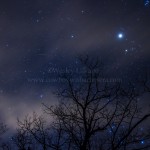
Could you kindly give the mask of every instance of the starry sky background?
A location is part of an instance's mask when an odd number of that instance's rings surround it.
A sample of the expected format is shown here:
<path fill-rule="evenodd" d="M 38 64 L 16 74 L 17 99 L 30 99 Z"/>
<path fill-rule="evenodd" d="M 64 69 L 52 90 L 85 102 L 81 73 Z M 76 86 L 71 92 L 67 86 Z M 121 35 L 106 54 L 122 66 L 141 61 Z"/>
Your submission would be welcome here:
<path fill-rule="evenodd" d="M 53 103 L 56 99 L 51 92 L 58 88 L 58 83 L 44 82 L 40 80 L 50 79 L 57 74 L 51 74 L 50 70 L 53 68 L 73 68 L 79 65 L 76 56 L 80 55 L 90 55 L 98 57 L 103 63 L 105 67 L 104 71 L 112 78 L 121 78 L 123 82 L 130 81 L 137 77 L 150 67 L 150 38 L 150 2 L 147 0 L 85 0 L 12 0 L 1 0 L 0 3 L 0 118 L 6 122 L 11 129 L 16 128 L 16 117 L 22 117 L 26 114 L 34 111 L 39 112 L 41 111 L 41 102 L 48 102 Z M 123 34 L 121 38 L 119 38 L 119 34 Z"/>

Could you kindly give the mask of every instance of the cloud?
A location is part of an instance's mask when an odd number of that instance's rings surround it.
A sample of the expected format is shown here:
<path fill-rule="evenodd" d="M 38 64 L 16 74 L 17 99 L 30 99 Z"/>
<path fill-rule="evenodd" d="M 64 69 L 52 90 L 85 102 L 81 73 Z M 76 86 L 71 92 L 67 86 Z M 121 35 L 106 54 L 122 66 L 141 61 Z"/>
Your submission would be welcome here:
<path fill-rule="evenodd" d="M 51 90 L 44 91 L 42 94 L 43 94 L 43 98 L 41 100 L 40 95 L 40 93 L 34 90 L 31 91 L 31 89 L 28 91 L 23 89 L 21 90 L 23 91 L 18 94 L 13 96 L 11 95 L 2 95 L 1 93 L 0 100 L 1 98 L 0 105 L 0 116 L 1 120 L 5 122 L 8 127 L 10 131 L 15 130 L 17 126 L 17 119 L 18 117 L 21 121 L 27 115 L 32 115 L 33 112 L 35 112 L 39 115 L 43 114 L 43 108 L 42 103 L 49 104 L 51 105 L 56 103 L 57 102 L 57 98 L 52 94 Z"/>

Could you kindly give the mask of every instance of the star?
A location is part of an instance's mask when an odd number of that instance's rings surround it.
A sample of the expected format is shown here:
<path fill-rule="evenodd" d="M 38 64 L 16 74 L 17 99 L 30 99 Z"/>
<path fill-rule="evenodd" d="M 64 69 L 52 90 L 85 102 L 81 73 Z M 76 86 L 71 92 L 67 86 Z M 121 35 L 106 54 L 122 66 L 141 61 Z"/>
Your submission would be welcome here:
<path fill-rule="evenodd" d="M 74 35 L 71 35 L 71 38 L 74 38 Z"/>
<path fill-rule="evenodd" d="M 83 14 L 86 12 L 83 10 L 80 12 Z"/>
<path fill-rule="evenodd" d="M 38 19 L 35 21 L 38 23 L 41 21 Z"/>
<path fill-rule="evenodd" d="M 119 39 L 122 39 L 123 38 L 123 34 L 121 33 L 119 33 L 118 36 Z"/>
<path fill-rule="evenodd" d="M 42 93 L 40 96 L 41 100 L 44 96 Z"/>
<path fill-rule="evenodd" d="M 41 14 L 42 12 L 42 10 L 40 10 L 39 9 L 38 14 Z"/>
<path fill-rule="evenodd" d="M 144 144 L 146 142 L 142 141 L 141 140 L 141 144 Z"/>
<path fill-rule="evenodd" d="M 9 44 L 6 44 L 6 47 L 9 47 Z"/>

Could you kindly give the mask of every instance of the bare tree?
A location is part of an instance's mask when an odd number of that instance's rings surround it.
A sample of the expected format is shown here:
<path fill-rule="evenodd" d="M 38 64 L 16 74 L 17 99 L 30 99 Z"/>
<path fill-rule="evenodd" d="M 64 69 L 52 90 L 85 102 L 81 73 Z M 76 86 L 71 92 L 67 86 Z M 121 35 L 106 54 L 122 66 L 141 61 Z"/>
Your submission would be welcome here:
<path fill-rule="evenodd" d="M 1 122 L 0 125 L 0 148 L 3 150 L 11 150 L 11 147 L 7 144 L 9 143 L 5 143 L 2 139 L 3 134 L 5 134 L 7 130 L 7 128 L 5 124 Z"/>
<path fill-rule="evenodd" d="M 9 142 L 5 142 L 1 144 L 1 149 L 4 150 L 12 150 L 11 145 Z"/>
<path fill-rule="evenodd" d="M 28 150 L 26 149 L 30 147 L 31 144 L 32 146 L 32 139 L 30 135 L 27 130 L 21 129 L 23 128 L 19 128 L 18 127 L 17 132 L 12 139 L 13 142 L 19 150 Z"/>
<path fill-rule="evenodd" d="M 143 93 L 139 92 L 135 86 L 130 83 L 126 86 L 124 86 L 119 82 L 113 82 L 113 80 L 102 79 L 103 76 L 101 67 L 99 65 L 98 61 L 91 62 L 88 57 L 80 60 L 84 67 L 84 71 L 78 72 L 71 74 L 64 74 L 63 79 L 64 83 L 64 87 L 56 93 L 60 100 L 59 104 L 50 106 L 44 103 L 44 112 L 49 115 L 53 118 L 53 123 L 47 124 L 44 118 L 34 113 L 32 117 L 26 116 L 23 121 L 18 120 L 19 130 L 16 138 L 17 142 L 20 142 L 22 148 L 25 148 L 27 143 L 28 139 L 27 137 L 31 136 L 34 141 L 42 147 L 43 150 L 51 149 L 58 150 L 68 149 L 69 150 L 134 150 L 150 149 L 150 143 L 148 142 L 150 138 L 150 133 L 148 128 L 145 122 L 149 120 L 150 116 L 149 112 L 142 111 L 138 103 L 138 99 Z M 149 92 L 146 82 L 142 82 L 146 90 L 143 91 Z M 80 78 L 80 82 L 76 80 L 77 77 Z"/>
<path fill-rule="evenodd" d="M 0 123 L 0 135 L 4 134 L 6 132 L 6 128 L 7 129 L 5 124 L 4 123 Z"/>
<path fill-rule="evenodd" d="M 27 148 L 26 147 L 30 144 L 29 143 L 33 145 L 37 145 L 41 146 L 43 150 L 51 149 L 56 150 L 60 150 L 63 146 L 66 141 L 63 139 L 62 138 L 64 134 L 62 129 L 61 124 L 58 123 L 57 125 L 53 126 L 53 124 L 46 124 L 44 117 L 39 116 L 35 113 L 34 112 L 32 117 L 26 116 L 24 120 L 22 121 L 18 120 L 18 124 L 20 128 L 19 127 L 18 133 L 14 140 L 16 141 L 17 147 L 22 147 L 22 150 Z M 32 141 L 37 141 L 35 142 L 30 142 Z"/>
<path fill-rule="evenodd" d="M 144 114 L 140 111 L 137 100 L 140 95 L 130 83 L 128 87 L 123 88 L 120 83 L 108 83 L 101 82 L 101 69 L 99 69 L 98 62 L 94 63 L 90 61 L 88 57 L 85 59 L 81 59 L 82 64 L 85 66 L 85 73 L 81 74 L 82 78 L 82 82 L 74 82 L 73 75 L 64 75 L 66 83 L 64 89 L 57 93 L 61 99 L 59 105 L 50 106 L 43 104 L 45 108 L 45 112 L 53 117 L 54 121 L 53 126 L 59 130 L 64 134 L 58 137 L 65 141 L 63 144 L 62 149 L 66 149 L 95 150 L 95 149 L 108 150 L 145 149 L 150 147 L 149 143 L 147 141 L 150 137 L 150 133 L 139 130 L 142 125 L 150 116 L 149 112 Z"/>
<path fill-rule="evenodd" d="M 34 139 L 39 146 L 40 144 L 43 150 L 47 150 L 47 148 L 48 148 L 50 144 L 49 145 L 50 141 L 50 138 L 48 132 L 49 134 L 49 129 L 48 129 L 45 121 L 43 117 L 41 116 L 39 116 L 35 113 L 34 112 L 32 117 L 26 116 L 24 120 L 22 121 L 18 120 L 18 124 L 20 128 L 23 132 L 27 132 L 31 137 L 32 135 L 32 139 Z"/>

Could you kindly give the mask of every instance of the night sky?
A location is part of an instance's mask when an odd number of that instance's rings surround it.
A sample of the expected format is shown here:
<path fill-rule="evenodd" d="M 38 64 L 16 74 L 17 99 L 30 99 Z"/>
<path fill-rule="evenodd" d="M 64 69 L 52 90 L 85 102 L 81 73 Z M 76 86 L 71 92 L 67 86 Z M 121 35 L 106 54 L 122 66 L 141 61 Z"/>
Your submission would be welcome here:
<path fill-rule="evenodd" d="M 53 103 L 56 99 L 52 93 L 59 86 L 58 82 L 52 82 L 50 79 L 57 76 L 57 72 L 52 72 L 53 69 L 72 69 L 79 65 L 77 56 L 82 55 L 89 55 L 93 57 L 97 57 L 104 65 L 104 72 L 107 73 L 110 78 L 116 78 L 120 79 L 124 82 L 133 80 L 145 72 L 150 66 L 150 1 L 148 0 L 0 0 L 0 114 L 0 118 L 12 129 L 16 128 L 16 117 L 22 117 L 35 111 L 41 113 L 41 102 L 46 102 Z"/>

